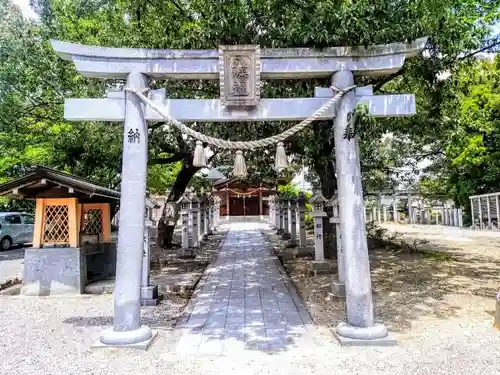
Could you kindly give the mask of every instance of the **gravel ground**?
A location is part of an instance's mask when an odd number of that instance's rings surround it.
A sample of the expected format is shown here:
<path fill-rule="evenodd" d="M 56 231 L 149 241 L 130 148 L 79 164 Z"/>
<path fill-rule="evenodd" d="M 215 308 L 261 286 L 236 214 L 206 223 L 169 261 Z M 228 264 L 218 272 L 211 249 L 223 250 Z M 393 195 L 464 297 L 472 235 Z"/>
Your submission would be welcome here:
<path fill-rule="evenodd" d="M 437 375 L 441 374 L 466 375 L 496 375 L 500 373 L 500 332 L 492 328 L 492 317 L 489 312 L 495 307 L 487 289 L 498 283 L 499 270 L 495 261 L 489 259 L 490 265 L 483 264 L 481 256 L 470 266 L 466 258 L 440 262 L 429 258 L 392 256 L 386 256 L 375 261 L 374 282 L 376 292 L 377 314 L 389 325 L 400 342 L 396 347 L 374 348 L 363 347 L 343 348 L 336 343 L 329 331 L 344 310 L 343 301 L 320 298 L 316 301 L 306 298 L 314 317 L 325 306 L 338 313 L 326 315 L 318 322 L 322 346 L 313 348 L 304 347 L 294 348 L 273 355 L 257 351 L 244 357 L 179 357 L 174 353 L 176 334 L 173 326 L 185 303 L 183 299 L 169 299 L 160 306 L 143 310 L 143 322 L 158 330 L 158 336 L 147 352 L 127 349 L 90 349 L 100 332 L 111 325 L 113 300 L 111 295 L 71 297 L 41 297 L 0 296 L 1 313 L 0 318 L 0 374 L 16 375 L 33 374 L 61 375 L 82 374 L 142 374 L 239 374 L 338 374 Z M 324 295 L 325 280 L 317 285 L 317 296 Z M 477 287 L 481 282 L 485 283 L 487 291 L 484 296 Z M 386 309 L 385 315 L 380 312 L 380 301 Z"/>
<path fill-rule="evenodd" d="M 147 352 L 131 350 L 89 348 L 103 328 L 111 324 L 112 298 L 108 296 L 85 296 L 76 298 L 54 298 L 0 297 L 3 312 L 0 319 L 0 374 L 18 375 L 47 374 L 53 375 L 100 374 L 187 374 L 191 375 L 212 373 L 217 374 L 330 374 L 336 372 L 342 374 L 413 374 L 466 374 L 491 375 L 500 373 L 500 333 L 491 329 L 491 319 L 473 314 L 466 320 L 460 317 L 453 317 L 429 324 L 422 322 L 418 328 L 414 339 L 401 342 L 399 346 L 388 348 L 341 348 L 329 337 L 325 336 L 322 348 L 311 350 L 306 347 L 271 355 L 258 352 L 244 357 L 177 357 L 172 349 L 171 341 L 175 334 L 171 331 L 172 320 L 179 312 L 182 301 L 171 302 L 143 313 L 143 321 L 159 330 L 159 335 Z"/>
<path fill-rule="evenodd" d="M 24 248 L 14 248 L 6 251 L 0 252 L 0 290 L 4 287 L 12 283 L 16 280 L 20 280 L 22 276 L 23 267 L 24 261 Z"/>

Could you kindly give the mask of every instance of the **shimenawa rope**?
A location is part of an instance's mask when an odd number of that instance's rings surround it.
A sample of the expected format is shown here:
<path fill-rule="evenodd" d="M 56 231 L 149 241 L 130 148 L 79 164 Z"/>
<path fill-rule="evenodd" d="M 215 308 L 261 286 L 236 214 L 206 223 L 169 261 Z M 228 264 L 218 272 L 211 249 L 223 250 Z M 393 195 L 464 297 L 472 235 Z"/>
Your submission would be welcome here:
<path fill-rule="evenodd" d="M 250 150 L 277 144 L 276 159 L 275 167 L 278 171 L 287 167 L 287 160 L 284 148 L 283 141 L 300 131 L 321 116 L 345 94 L 357 86 L 353 85 L 342 89 L 331 86 L 331 89 L 337 92 L 333 97 L 310 116 L 299 123 L 279 134 L 271 137 L 253 141 L 229 141 L 218 138 L 207 136 L 190 128 L 174 118 L 170 117 L 165 107 L 159 106 L 144 95 L 145 90 L 138 90 L 126 87 L 124 90 L 135 94 L 140 99 L 168 121 L 178 128 L 182 132 L 187 135 L 197 139 L 194 158 L 193 165 L 200 167 L 206 166 L 203 144 L 204 143 L 220 148 L 237 150 L 235 160 L 235 166 L 233 172 L 234 177 L 246 177 L 247 173 L 242 150 Z"/>

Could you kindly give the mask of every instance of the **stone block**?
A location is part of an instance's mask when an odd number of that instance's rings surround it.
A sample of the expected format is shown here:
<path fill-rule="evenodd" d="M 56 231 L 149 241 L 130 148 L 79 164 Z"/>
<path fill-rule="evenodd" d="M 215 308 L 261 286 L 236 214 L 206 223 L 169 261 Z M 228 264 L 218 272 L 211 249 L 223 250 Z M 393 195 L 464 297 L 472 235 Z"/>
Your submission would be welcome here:
<path fill-rule="evenodd" d="M 281 263 L 285 263 L 286 262 L 294 259 L 295 258 L 293 253 L 289 252 L 279 253 L 278 257 Z"/>
<path fill-rule="evenodd" d="M 177 250 L 177 257 L 181 259 L 194 259 L 196 256 L 196 251 L 191 249 L 186 249 L 182 248 Z"/>
<path fill-rule="evenodd" d="M 333 328 L 333 332 L 337 340 L 341 346 L 393 346 L 397 345 L 397 341 L 393 335 L 389 334 L 385 338 L 369 339 L 359 339 L 340 336 Z"/>
<path fill-rule="evenodd" d="M 141 301 L 140 301 L 142 306 L 156 306 L 160 303 L 163 298 L 163 296 L 159 295 L 158 292 L 158 286 L 150 286 L 146 287 L 141 287 Z"/>
<path fill-rule="evenodd" d="M 294 255 L 298 258 L 310 256 L 313 254 L 313 250 L 312 248 L 302 247 L 296 247 L 293 251 Z"/>
<path fill-rule="evenodd" d="M 332 286 L 331 295 L 334 297 L 338 297 L 345 298 L 346 296 L 345 283 L 343 283 L 339 281 L 334 281 L 332 282 Z"/>
<path fill-rule="evenodd" d="M 372 326 L 364 327 L 354 326 L 346 322 L 340 322 L 334 330 L 334 333 L 337 339 L 342 346 L 392 346 L 397 344 L 396 339 L 390 334 L 385 326 L 381 323 L 376 323 Z"/>
<path fill-rule="evenodd" d="M 281 236 L 281 240 L 282 240 L 286 241 L 290 239 L 291 236 L 290 233 L 284 232 L 282 232 Z"/>
<path fill-rule="evenodd" d="M 87 280 L 87 274 L 86 257 L 79 248 L 68 247 L 64 248 L 26 248 L 25 255 L 23 277 L 23 282 L 20 294 L 31 296 L 66 295 L 77 295 L 83 293 Z"/>
<path fill-rule="evenodd" d="M 332 264 L 326 261 L 312 261 L 310 265 L 312 273 L 316 276 L 316 275 L 325 274 L 329 274 L 334 272 L 334 268 Z"/>
<path fill-rule="evenodd" d="M 157 335 L 157 331 L 153 331 L 150 339 L 136 343 L 131 344 L 117 345 L 104 344 L 99 340 L 96 341 L 91 347 L 95 349 L 104 348 L 121 348 L 128 349 L 126 348 L 136 349 L 147 350 Z"/>

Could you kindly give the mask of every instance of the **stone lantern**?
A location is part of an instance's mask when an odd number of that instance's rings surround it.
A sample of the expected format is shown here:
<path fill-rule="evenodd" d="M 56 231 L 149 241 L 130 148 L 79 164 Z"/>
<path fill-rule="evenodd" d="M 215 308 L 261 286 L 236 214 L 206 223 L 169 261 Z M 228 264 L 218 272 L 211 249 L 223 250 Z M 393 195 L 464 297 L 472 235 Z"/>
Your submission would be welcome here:
<path fill-rule="evenodd" d="M 324 261 L 324 254 L 323 231 L 323 217 L 328 216 L 324 210 L 327 200 L 320 192 L 316 192 L 310 200 L 310 202 L 312 205 L 312 209 L 311 216 L 314 217 L 314 223 L 315 245 L 315 261 Z"/>
<path fill-rule="evenodd" d="M 345 263 L 344 255 L 345 257 L 342 247 L 341 238 L 340 215 L 340 210 L 339 205 L 338 198 L 339 197 L 335 196 L 329 201 L 329 205 L 332 206 L 333 211 L 332 217 L 328 220 L 335 225 L 336 238 L 337 254 L 338 281 L 333 280 L 332 285 L 332 295 L 339 297 L 345 297 L 345 268 L 344 261 Z"/>
<path fill-rule="evenodd" d="M 200 241 L 204 240 L 206 239 L 207 229 L 205 213 L 208 201 L 207 197 L 203 195 L 199 198 L 200 200 L 200 209 L 198 217 L 199 217 L 199 235 Z"/>
<path fill-rule="evenodd" d="M 288 202 L 289 213 L 290 221 L 290 242 L 289 246 L 294 248 L 297 244 L 297 206 L 295 200 L 291 199 Z"/>
<path fill-rule="evenodd" d="M 187 250 L 189 247 L 189 239 L 188 226 L 190 206 L 190 200 L 186 194 L 183 194 L 177 202 L 180 206 L 181 223 L 182 233 L 182 249 Z"/>
<path fill-rule="evenodd" d="M 289 199 L 287 198 L 281 198 L 280 201 L 281 214 L 283 218 L 283 225 L 282 227 L 283 231 L 281 237 L 282 240 L 288 240 L 290 239 L 289 218 Z"/>
<path fill-rule="evenodd" d="M 145 219 L 144 242 L 144 247 L 142 267 L 141 290 L 141 305 L 146 306 L 156 306 L 161 301 L 162 297 L 158 295 L 158 286 L 150 285 L 150 280 L 149 276 L 150 268 L 150 247 L 149 242 L 151 229 L 154 225 L 152 218 L 153 209 L 159 207 L 155 202 L 150 199 L 146 198 L 145 205 Z"/>
<path fill-rule="evenodd" d="M 192 216 L 191 223 L 192 227 L 191 228 L 192 238 L 191 247 L 196 248 L 200 247 L 199 246 L 199 227 L 198 229 L 199 222 L 199 218 L 200 202 L 197 196 L 193 194 L 192 194 L 190 198 L 191 202 L 191 218 Z"/>
<path fill-rule="evenodd" d="M 219 196 L 215 196 L 214 199 L 214 221 L 213 225 L 214 229 L 215 230 L 220 220 L 220 207 L 222 200 Z"/>
<path fill-rule="evenodd" d="M 307 199 L 304 193 L 305 192 L 301 192 L 299 196 L 296 200 L 296 204 L 298 212 L 299 232 L 299 246 L 301 247 L 305 247 L 306 245 L 306 235 L 305 218 L 305 214 L 307 211 L 306 205 L 307 201 Z"/>
<path fill-rule="evenodd" d="M 283 219 L 281 213 L 281 206 L 280 201 L 278 196 L 274 196 L 274 210 L 275 218 L 276 234 L 278 235 L 282 233 Z"/>
<path fill-rule="evenodd" d="M 209 198 L 208 215 L 208 235 L 212 235 L 215 229 L 214 216 L 215 197 L 213 193 L 213 191 Z"/>
<path fill-rule="evenodd" d="M 272 226 L 276 225 L 275 224 L 274 220 L 275 216 L 274 211 L 274 196 L 269 196 L 268 198 L 269 216 L 269 224 Z"/>

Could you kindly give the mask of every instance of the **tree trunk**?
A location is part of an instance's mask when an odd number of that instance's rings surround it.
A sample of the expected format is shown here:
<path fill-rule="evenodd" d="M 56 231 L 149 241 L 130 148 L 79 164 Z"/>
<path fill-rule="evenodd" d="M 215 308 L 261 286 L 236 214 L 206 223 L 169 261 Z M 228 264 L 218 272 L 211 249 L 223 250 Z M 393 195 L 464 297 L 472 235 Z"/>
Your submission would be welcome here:
<path fill-rule="evenodd" d="M 327 199 L 331 199 L 337 190 L 337 181 L 334 173 L 335 171 L 335 167 L 330 159 L 326 164 L 322 163 L 318 163 L 314 168 L 321 182 L 322 189 L 322 193 Z M 336 259 L 337 255 L 337 248 L 336 225 L 329 222 L 329 217 L 331 217 L 333 213 L 333 207 L 326 207 L 327 217 L 323 218 L 324 255 L 325 259 Z"/>
<path fill-rule="evenodd" d="M 177 176 L 174 184 L 164 205 L 161 218 L 158 222 L 157 231 L 157 237 L 156 242 L 158 247 L 165 249 L 172 246 L 174 229 L 179 217 L 179 208 L 176 203 L 184 193 L 191 179 L 200 168 L 196 167 L 193 167 L 191 161 L 188 163 L 184 163 L 182 168 Z"/>

